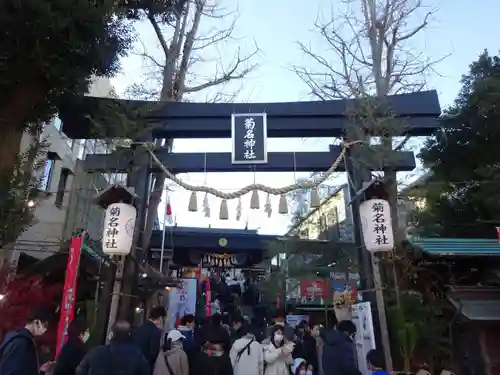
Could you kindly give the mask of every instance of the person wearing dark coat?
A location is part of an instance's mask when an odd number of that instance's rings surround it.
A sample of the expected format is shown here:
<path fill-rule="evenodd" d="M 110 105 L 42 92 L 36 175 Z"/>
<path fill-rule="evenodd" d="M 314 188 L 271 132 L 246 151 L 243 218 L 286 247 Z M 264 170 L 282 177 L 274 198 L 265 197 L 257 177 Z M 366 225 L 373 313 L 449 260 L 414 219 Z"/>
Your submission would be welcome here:
<path fill-rule="evenodd" d="M 130 324 L 126 321 L 118 321 L 113 325 L 112 332 L 112 336 L 109 345 L 96 347 L 87 354 L 79 365 L 76 370 L 75 375 L 150 375 L 150 370 L 149 365 L 142 352 L 133 342 L 130 337 L 131 329 Z"/>
<path fill-rule="evenodd" d="M 52 375 L 75 375 L 76 369 L 88 351 L 85 343 L 88 339 L 89 333 L 84 323 L 75 319 L 68 325 L 68 339 L 59 353 Z"/>
<path fill-rule="evenodd" d="M 35 339 L 36 336 L 42 336 L 47 330 L 49 320 L 53 316 L 50 312 L 43 310 L 38 310 L 33 313 L 28 320 L 28 322 L 24 328 L 16 331 L 8 332 L 0 346 L 0 375 L 38 375 L 51 369 L 54 362 L 48 362 L 40 366 Z"/>
<path fill-rule="evenodd" d="M 357 353 L 354 339 L 356 332 L 356 327 L 352 321 L 346 320 L 338 323 L 337 329 L 324 333 L 324 343 L 322 357 L 322 367 L 325 373 L 329 375 L 362 375 L 358 368 Z"/>
<path fill-rule="evenodd" d="M 292 355 L 293 358 L 304 358 L 307 364 L 312 366 L 314 375 L 318 374 L 317 367 L 318 369 L 318 359 L 316 347 L 316 340 L 311 334 L 310 328 L 307 322 L 303 322 L 297 327 L 296 334 L 295 346 Z"/>
<path fill-rule="evenodd" d="M 205 329 L 203 333 L 204 336 L 201 342 L 205 343 L 209 341 L 206 340 L 212 340 L 211 343 L 215 342 L 222 345 L 223 350 L 227 353 L 229 353 L 231 346 L 231 339 L 229 331 L 225 329 L 222 325 L 222 316 L 219 314 L 214 314 L 211 318 L 211 322 L 209 326 Z"/>
<path fill-rule="evenodd" d="M 141 350 L 144 356 L 148 362 L 151 373 L 151 375 L 160 350 L 163 332 L 164 323 L 166 316 L 166 309 L 160 306 L 152 309 L 150 313 L 150 317 L 148 321 L 138 328 L 133 333 L 132 338 L 135 343 Z"/>
<path fill-rule="evenodd" d="M 189 367 L 189 371 L 190 375 L 195 375 L 193 370 L 196 357 L 200 350 L 200 345 L 195 335 L 196 324 L 196 320 L 194 315 L 188 314 L 182 318 L 180 323 L 181 325 L 177 328 L 184 337 L 182 343 L 183 349 L 186 354 L 188 358 Z"/>
<path fill-rule="evenodd" d="M 233 369 L 229 355 L 225 348 L 229 335 L 223 333 L 224 329 L 213 324 L 204 329 L 202 350 L 198 354 L 196 360 L 194 361 L 195 365 L 192 371 L 192 374 L 197 375 L 234 375 Z"/>

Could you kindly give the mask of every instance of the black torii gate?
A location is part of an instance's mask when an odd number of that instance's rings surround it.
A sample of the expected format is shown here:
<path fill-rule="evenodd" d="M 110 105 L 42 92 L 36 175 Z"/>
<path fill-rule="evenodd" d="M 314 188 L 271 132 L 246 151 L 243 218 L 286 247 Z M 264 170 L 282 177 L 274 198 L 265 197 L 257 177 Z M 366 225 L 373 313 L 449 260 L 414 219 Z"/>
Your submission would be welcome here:
<path fill-rule="evenodd" d="M 268 138 L 298 137 L 345 137 L 348 128 L 353 126 L 351 118 L 347 115 L 356 103 L 351 100 L 300 102 L 284 103 L 230 103 L 218 104 L 134 101 L 100 98 L 84 97 L 61 108 L 59 116 L 63 124 L 63 132 L 69 137 L 75 139 L 103 138 L 102 133 L 93 131 L 91 118 L 106 116 L 101 113 L 107 108 L 121 108 L 130 113 L 139 108 L 147 108 L 140 115 L 140 120 L 152 125 L 144 139 L 228 138 L 232 136 L 231 115 L 265 113 L 267 117 L 266 133 Z M 156 150 L 156 155 L 174 173 L 200 172 L 277 171 L 287 172 L 300 171 L 325 171 L 341 153 L 341 147 L 332 145 L 324 152 L 268 152 L 266 162 L 253 166 L 249 163 L 233 164 L 231 153 L 171 153 L 167 150 Z M 390 96 L 385 104 L 391 115 L 403 121 L 405 126 L 400 135 L 424 136 L 429 135 L 438 127 L 437 119 L 440 114 L 440 107 L 436 91 L 423 92 Z M 342 162 L 337 170 L 345 171 L 346 167 L 357 190 L 369 176 L 366 170 L 382 170 L 411 171 L 416 167 L 413 152 L 395 151 L 388 153 L 381 153 L 371 147 L 364 147 L 356 151 L 356 164 L 349 157 L 347 166 Z M 133 150 L 105 155 L 87 155 L 84 169 L 89 172 L 128 172 L 132 164 L 137 165 L 138 161 Z M 158 168 L 145 158 L 138 163 L 143 166 L 131 175 L 129 180 L 138 195 L 147 203 L 149 196 L 149 174 Z M 103 124 L 105 138 L 124 138 L 123 129 L 111 122 Z M 161 248 L 161 232 L 155 231 L 149 247 L 156 252 Z M 174 228 L 171 233 L 177 248 L 182 248 L 182 237 Z M 365 270 L 362 279 L 367 279 L 369 271 Z M 367 257 L 367 252 L 360 251 L 360 257 Z M 359 264 L 370 264 L 365 260 Z M 198 236 L 198 241 L 205 241 Z"/>

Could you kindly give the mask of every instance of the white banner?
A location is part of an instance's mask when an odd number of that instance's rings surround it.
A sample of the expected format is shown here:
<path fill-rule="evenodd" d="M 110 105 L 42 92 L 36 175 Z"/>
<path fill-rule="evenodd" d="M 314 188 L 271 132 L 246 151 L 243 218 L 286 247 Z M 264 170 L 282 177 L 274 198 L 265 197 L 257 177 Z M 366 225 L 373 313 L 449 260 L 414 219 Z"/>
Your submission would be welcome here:
<path fill-rule="evenodd" d="M 361 302 L 363 303 L 354 304 L 351 308 L 352 321 L 356 326 L 357 330 L 355 340 L 357 350 L 358 368 L 363 375 L 371 375 L 372 372 L 368 369 L 366 361 L 366 356 L 369 351 L 375 348 L 375 337 L 370 302 Z"/>
<path fill-rule="evenodd" d="M 168 313 L 169 314 L 168 325 L 168 329 L 173 329 L 183 316 L 190 314 L 195 315 L 196 309 L 197 278 L 187 278 L 182 280 L 182 285 L 178 288 L 172 288 L 170 293 Z"/>
<path fill-rule="evenodd" d="M 303 321 L 309 322 L 309 316 L 307 315 L 287 315 L 286 318 L 286 323 L 292 327 L 295 328 Z"/>

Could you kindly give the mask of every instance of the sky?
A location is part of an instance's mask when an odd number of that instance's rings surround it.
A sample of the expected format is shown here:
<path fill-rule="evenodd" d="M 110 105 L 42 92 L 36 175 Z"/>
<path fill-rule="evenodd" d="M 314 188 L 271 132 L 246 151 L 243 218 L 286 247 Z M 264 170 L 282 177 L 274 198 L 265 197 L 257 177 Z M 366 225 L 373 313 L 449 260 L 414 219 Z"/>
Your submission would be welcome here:
<path fill-rule="evenodd" d="M 311 44 L 327 58 L 331 56 L 313 29 L 314 23 L 319 14 L 330 14 L 330 9 L 343 9 L 342 1 L 318 0 L 244 0 L 236 1 L 222 0 L 221 5 L 228 9 L 238 9 L 238 18 L 234 32 L 235 40 L 226 43 L 208 53 L 213 58 L 215 53 L 225 56 L 224 62 L 229 61 L 238 47 L 245 52 L 257 45 L 260 51 L 255 60 L 259 65 L 243 82 L 224 88 L 225 93 L 239 88 L 239 94 L 235 101 L 250 102 L 283 102 L 310 100 L 307 88 L 290 69 L 293 64 L 309 67 L 309 62 L 298 48 L 297 41 Z M 500 48 L 500 25 L 497 20 L 500 9 L 500 2 L 493 0 L 453 0 L 423 1 L 427 7 L 419 12 L 416 18 L 422 18 L 429 9 L 435 11 L 430 19 L 429 26 L 411 43 L 411 48 L 424 54 L 426 58 L 436 60 L 446 57 L 434 67 L 435 72 L 428 74 L 428 89 L 437 89 L 442 109 L 451 104 L 460 88 L 460 76 L 468 72 L 468 67 L 485 48 L 495 55 Z M 210 218 L 205 218 L 201 208 L 203 195 L 198 195 L 199 212 L 187 212 L 190 193 L 170 183 L 169 200 L 178 226 L 189 226 L 223 228 L 243 228 L 256 229 L 265 234 L 284 234 L 289 226 L 290 216 L 277 214 L 278 198 L 271 198 L 273 212 L 270 218 L 263 210 L 266 199 L 265 193 L 260 194 L 261 210 L 249 210 L 250 193 L 242 199 L 243 212 L 240 221 L 235 219 L 238 201 L 229 201 L 229 220 L 218 220 L 220 199 L 210 196 Z M 233 191 L 255 182 L 277 187 L 291 184 L 308 173 L 285 173 L 226 173 L 192 174 L 180 176 L 184 182 L 206 185 L 225 191 Z M 144 64 L 142 58 L 133 55 L 123 59 L 123 72 L 111 81 L 120 96 L 130 84 L 144 82 Z M 268 139 L 268 151 L 326 151 L 332 139 Z M 222 140 L 174 140 L 174 152 L 231 152 L 230 139 Z M 153 30 L 148 24 L 137 25 L 137 30 L 147 51 L 158 56 L 159 51 Z M 199 75 L 211 75 L 214 65 L 206 62 L 203 67 L 196 68 Z M 326 183 L 336 185 L 345 182 L 345 175 L 338 173 Z M 158 214 L 162 222 L 166 198 L 165 193 Z M 202 33 L 215 26 L 209 22 L 202 25 Z M 412 142 L 417 153 L 419 140 Z M 198 96 L 195 100 L 204 101 L 206 96 Z M 415 174 L 403 177 L 414 178 Z"/>

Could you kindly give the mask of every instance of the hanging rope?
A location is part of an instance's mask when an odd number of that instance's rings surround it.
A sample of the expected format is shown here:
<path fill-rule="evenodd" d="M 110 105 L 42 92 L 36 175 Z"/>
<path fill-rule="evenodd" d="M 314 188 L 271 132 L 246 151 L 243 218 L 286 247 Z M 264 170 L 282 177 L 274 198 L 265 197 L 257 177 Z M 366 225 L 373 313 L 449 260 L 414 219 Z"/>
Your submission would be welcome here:
<path fill-rule="evenodd" d="M 153 161 L 166 175 L 169 179 L 184 189 L 193 192 L 204 192 L 225 200 L 236 199 L 254 190 L 258 190 L 273 195 L 279 195 L 286 194 L 292 191 L 300 189 L 311 189 L 316 187 L 329 178 L 335 171 L 340 163 L 344 158 L 349 147 L 355 144 L 364 143 L 366 142 L 359 140 L 342 144 L 342 149 L 340 154 L 326 172 L 312 181 L 306 182 L 296 183 L 279 188 L 272 188 L 262 184 L 251 184 L 237 191 L 229 193 L 225 193 L 212 187 L 191 185 L 182 181 L 164 166 L 154 152 L 153 145 L 149 143 L 143 143 L 143 145 L 151 156 Z"/>

